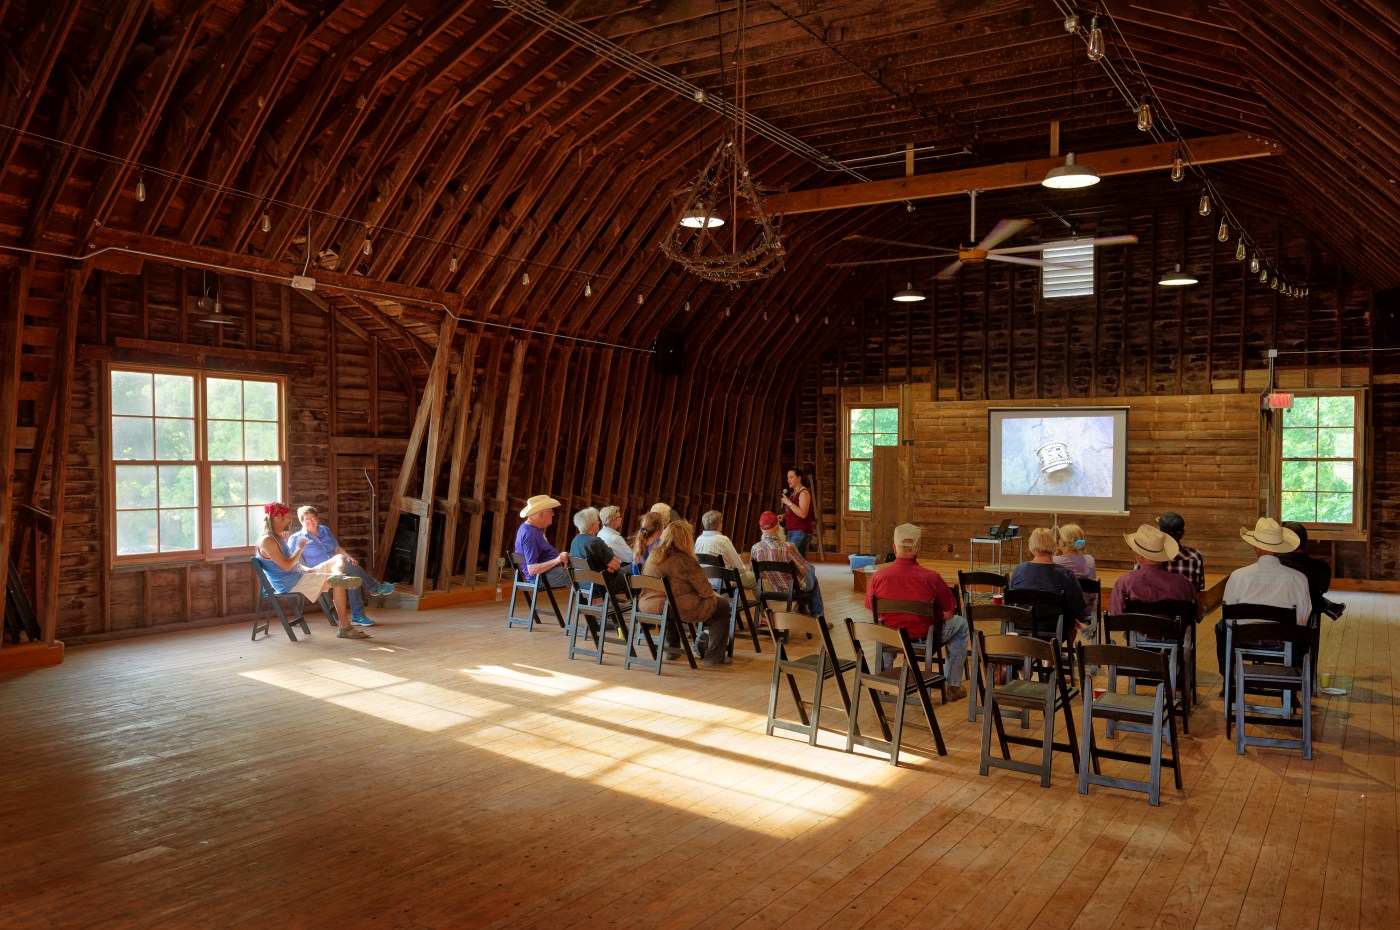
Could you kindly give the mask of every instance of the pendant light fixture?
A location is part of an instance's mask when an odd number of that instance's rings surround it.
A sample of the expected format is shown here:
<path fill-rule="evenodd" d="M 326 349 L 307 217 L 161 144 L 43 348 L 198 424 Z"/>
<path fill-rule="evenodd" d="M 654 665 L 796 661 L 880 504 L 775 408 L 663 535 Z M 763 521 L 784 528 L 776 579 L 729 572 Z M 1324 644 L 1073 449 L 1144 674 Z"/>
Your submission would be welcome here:
<path fill-rule="evenodd" d="M 1179 146 L 1175 152 L 1173 159 L 1170 177 L 1173 182 L 1179 182 L 1183 180 L 1185 176 L 1184 160 Z"/>
<path fill-rule="evenodd" d="M 1137 109 L 1137 130 L 1144 132 L 1149 132 L 1153 126 L 1153 116 L 1151 107 L 1148 101 L 1144 99 Z"/>
<path fill-rule="evenodd" d="M 1188 273 L 1182 271 L 1181 264 L 1176 264 L 1173 271 L 1165 273 L 1157 282 L 1159 286 L 1172 287 L 1177 287 L 1193 285 L 1198 283 L 1198 279 Z"/>
<path fill-rule="evenodd" d="M 1077 163 L 1074 152 L 1067 153 L 1065 164 L 1051 168 L 1041 183 L 1045 187 L 1055 189 L 1077 189 L 1091 186 L 1099 183 L 1100 179 L 1096 172 L 1091 167 Z"/>
<path fill-rule="evenodd" d="M 926 295 L 920 290 L 914 288 L 912 282 L 907 282 L 905 289 L 897 291 L 893 296 L 893 300 L 897 302 L 920 302 L 926 300 Z"/>
<path fill-rule="evenodd" d="M 1105 52 L 1103 32 L 1098 23 L 1098 16 L 1094 15 L 1091 20 L 1088 42 L 1087 55 L 1090 61 L 1097 62 L 1103 58 Z"/>

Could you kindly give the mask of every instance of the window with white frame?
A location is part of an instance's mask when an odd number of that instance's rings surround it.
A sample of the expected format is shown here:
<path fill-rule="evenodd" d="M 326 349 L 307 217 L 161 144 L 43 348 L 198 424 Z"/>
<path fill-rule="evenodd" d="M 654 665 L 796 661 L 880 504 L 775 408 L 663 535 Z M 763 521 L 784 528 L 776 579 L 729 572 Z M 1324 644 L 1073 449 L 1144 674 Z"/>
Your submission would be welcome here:
<path fill-rule="evenodd" d="M 1094 249 L 1091 238 L 1084 238 L 1061 241 L 1046 247 L 1041 254 L 1046 264 L 1042 269 L 1042 295 L 1045 299 L 1093 295 L 1094 279 Z"/>
<path fill-rule="evenodd" d="M 199 557 L 254 545 L 261 531 L 263 504 L 282 498 L 286 468 L 283 434 L 283 385 L 280 379 L 215 375 L 196 371 L 114 368 L 110 372 L 111 498 L 113 510 L 113 551 L 118 561 Z"/>
<path fill-rule="evenodd" d="M 847 511 L 870 511 L 871 505 L 872 468 L 875 447 L 899 445 L 899 410 L 895 407 L 866 408 L 850 408 L 847 466 Z"/>
<path fill-rule="evenodd" d="M 1280 519 L 1323 528 L 1352 528 L 1360 526 L 1362 461 L 1361 394 L 1353 392 L 1295 396 L 1292 408 L 1284 410 L 1279 440 L 1280 482 Z"/>

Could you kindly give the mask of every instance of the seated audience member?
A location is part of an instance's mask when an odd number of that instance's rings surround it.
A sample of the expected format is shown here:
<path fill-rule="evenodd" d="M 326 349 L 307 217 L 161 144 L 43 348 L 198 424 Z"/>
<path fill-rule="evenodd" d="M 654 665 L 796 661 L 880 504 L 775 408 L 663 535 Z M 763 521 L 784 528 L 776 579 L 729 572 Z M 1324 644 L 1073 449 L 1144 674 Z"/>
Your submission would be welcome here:
<path fill-rule="evenodd" d="M 1085 551 L 1086 542 L 1081 526 L 1072 523 L 1059 527 L 1054 563 L 1068 568 L 1080 579 L 1097 580 L 1095 559 Z M 1098 595 L 1086 592 L 1084 595 L 1086 607 L 1086 617 L 1095 616 Z"/>
<path fill-rule="evenodd" d="M 641 516 L 638 531 L 634 537 L 632 548 L 632 575 L 641 574 L 650 552 L 658 543 L 662 532 L 667 524 L 665 520 L 659 513 L 649 511 Z"/>
<path fill-rule="evenodd" d="M 517 531 L 514 551 L 525 560 L 525 581 L 542 574 L 550 588 L 566 591 L 571 585 L 566 567 L 569 555 L 561 553 L 547 541 L 544 530 L 552 524 L 555 510 L 561 503 L 547 495 L 536 495 L 529 498 L 520 515 L 523 521 Z"/>
<path fill-rule="evenodd" d="M 339 624 L 339 638 L 368 639 L 370 634 L 352 627 L 344 589 L 358 588 L 362 583 L 360 578 L 345 572 L 348 563 L 342 554 L 311 567 L 305 566 L 300 559 L 306 544 L 305 538 L 296 545 L 285 539 L 291 522 L 291 509 L 283 502 L 265 504 L 262 534 L 258 541 L 255 553 L 274 591 L 280 594 L 299 593 L 309 601 L 315 600 L 330 587 Z"/>
<path fill-rule="evenodd" d="M 812 616 L 824 618 L 824 604 L 815 571 L 785 537 L 777 516 L 772 511 L 764 511 L 759 518 L 760 540 L 751 547 L 751 560 L 766 561 L 784 561 L 794 563 L 798 577 L 798 596 L 808 602 L 808 608 Z M 787 575 L 774 572 L 764 574 L 763 582 L 766 590 L 779 593 L 787 593 L 791 584 Z"/>
<path fill-rule="evenodd" d="M 667 579 L 680 622 L 702 626 L 703 664 L 708 667 L 727 665 L 728 629 L 731 606 L 730 601 L 713 590 L 694 554 L 693 528 L 685 520 L 674 520 L 662 531 L 660 540 L 647 560 L 642 574 Z M 664 593 L 646 591 L 639 598 L 639 608 L 645 612 L 660 613 L 664 602 Z M 686 635 L 688 631 L 668 626 L 667 658 L 679 658 L 679 635 Z"/>
<path fill-rule="evenodd" d="M 1142 524 L 1135 533 L 1123 537 L 1131 552 L 1138 571 L 1126 573 L 1114 584 L 1111 595 L 1109 613 L 1117 614 L 1129 611 L 1129 602 L 1143 612 L 1152 614 L 1151 604 L 1170 601 L 1196 603 L 1195 621 L 1199 622 L 1202 616 L 1201 606 L 1195 589 L 1187 577 L 1166 571 L 1165 566 L 1178 552 L 1178 543 L 1154 525 Z"/>
<path fill-rule="evenodd" d="M 630 573 L 632 556 L 630 545 L 620 531 L 623 521 L 621 508 L 610 505 L 601 509 L 600 514 L 601 527 L 597 535 L 602 540 L 608 544 L 619 561 L 621 570 L 625 573 Z"/>
<path fill-rule="evenodd" d="M 1058 593 L 1063 596 L 1066 622 L 1065 634 L 1066 642 L 1072 642 L 1075 633 L 1084 628 L 1085 598 L 1077 578 L 1071 570 L 1054 563 L 1056 540 L 1054 532 L 1047 527 L 1038 527 L 1030 535 L 1026 544 L 1033 556 L 1032 561 L 1022 563 L 1013 570 L 1008 581 L 1007 590 L 1027 589 Z"/>
<path fill-rule="evenodd" d="M 1180 542 L 1184 533 L 1184 519 L 1176 512 L 1166 512 L 1156 518 L 1156 523 L 1159 528 L 1178 543 L 1178 555 L 1164 564 L 1168 572 L 1186 576 L 1198 593 L 1203 592 L 1205 575 L 1203 556 L 1199 551 Z"/>
<path fill-rule="evenodd" d="M 1307 624 L 1313 608 L 1307 579 L 1301 572 L 1283 565 L 1278 556 L 1294 551 L 1298 547 L 1299 536 L 1269 517 L 1260 517 L 1253 529 L 1241 527 L 1240 537 L 1252 546 L 1257 557 L 1256 562 L 1237 569 L 1227 579 L 1223 597 L 1223 604 L 1253 604 L 1293 608 L 1299 625 Z M 1223 678 L 1226 663 L 1224 621 L 1216 624 L 1217 654 L 1218 665 Z"/>
<path fill-rule="evenodd" d="M 1313 611 L 1336 618 L 1344 611 L 1345 605 L 1330 601 L 1325 595 L 1330 588 L 1331 568 L 1326 562 L 1307 554 L 1308 535 L 1305 527 L 1300 522 L 1286 521 L 1282 526 L 1293 531 L 1299 540 L 1297 549 L 1293 552 L 1280 555 L 1279 560 L 1283 565 L 1301 572 L 1308 581 Z"/>
<path fill-rule="evenodd" d="M 723 533 L 723 513 L 712 509 L 702 516 L 703 531 L 695 544 L 696 553 L 718 556 L 723 558 L 725 566 L 738 571 L 741 584 L 746 588 L 753 588 L 755 581 L 753 573 L 745 565 L 729 537 Z M 718 586 L 718 581 L 712 581 L 713 586 Z"/>
<path fill-rule="evenodd" d="M 576 513 L 572 519 L 578 531 L 571 543 L 569 553 L 572 557 L 585 559 L 590 569 L 603 574 L 609 590 L 616 597 L 627 597 L 631 595 L 625 577 L 619 572 L 620 562 L 607 544 L 601 540 L 597 534 L 601 526 L 599 510 L 590 507 Z"/>
<path fill-rule="evenodd" d="M 678 518 L 675 512 L 669 505 L 662 502 L 657 502 L 650 508 L 650 512 L 656 514 L 661 517 L 664 523 L 668 523 Z"/>
<path fill-rule="evenodd" d="M 352 557 L 346 552 L 328 528 L 319 522 L 319 512 L 315 507 L 308 505 L 298 508 L 297 515 L 303 529 L 290 536 L 288 542 L 295 546 L 301 538 L 306 540 L 301 553 L 301 561 L 308 566 L 317 565 L 328 561 L 337 555 L 344 556 L 346 563 L 345 573 L 361 578 L 363 589 L 376 597 L 394 592 L 394 584 L 382 583 L 373 577 Z M 353 626 L 375 626 L 375 621 L 367 617 L 364 611 L 364 600 L 361 589 L 351 588 L 348 592 L 347 598 Z"/>
<path fill-rule="evenodd" d="M 883 614 L 879 621 L 887 627 L 907 629 L 911 640 L 922 640 L 941 627 L 940 641 L 947 649 L 945 672 L 948 683 L 948 700 L 955 700 L 966 696 L 966 690 L 961 686 L 968 648 L 968 627 L 965 619 L 955 614 L 956 603 L 951 591 L 941 575 L 920 565 L 917 560 L 920 552 L 921 528 L 912 524 L 905 524 L 895 528 L 893 541 L 896 559 L 879 568 L 868 581 L 865 604 L 870 609 L 874 599 L 918 601 L 935 604 L 941 623 L 930 623 L 929 618 L 911 614 Z"/>

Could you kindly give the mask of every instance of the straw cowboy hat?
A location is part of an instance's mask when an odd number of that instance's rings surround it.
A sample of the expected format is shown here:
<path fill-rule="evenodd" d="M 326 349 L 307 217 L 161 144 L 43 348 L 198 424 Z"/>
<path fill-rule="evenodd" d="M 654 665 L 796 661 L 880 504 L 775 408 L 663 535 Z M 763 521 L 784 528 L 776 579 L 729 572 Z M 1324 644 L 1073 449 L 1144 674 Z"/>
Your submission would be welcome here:
<path fill-rule="evenodd" d="M 1295 550 L 1299 544 L 1299 537 L 1295 532 L 1282 526 L 1272 518 L 1260 517 L 1252 530 L 1242 527 L 1240 531 L 1241 538 L 1255 548 L 1278 553 L 1287 553 Z"/>
<path fill-rule="evenodd" d="M 529 498 L 524 508 L 520 512 L 521 519 L 527 519 L 533 515 L 544 510 L 560 507 L 560 502 L 547 495 L 536 495 Z"/>
<path fill-rule="evenodd" d="M 1156 526 L 1149 524 L 1142 524 L 1134 534 L 1124 534 L 1123 538 L 1131 550 L 1146 559 L 1158 562 L 1168 561 L 1176 557 L 1179 552 L 1179 546 L 1175 539 L 1165 533 Z"/>

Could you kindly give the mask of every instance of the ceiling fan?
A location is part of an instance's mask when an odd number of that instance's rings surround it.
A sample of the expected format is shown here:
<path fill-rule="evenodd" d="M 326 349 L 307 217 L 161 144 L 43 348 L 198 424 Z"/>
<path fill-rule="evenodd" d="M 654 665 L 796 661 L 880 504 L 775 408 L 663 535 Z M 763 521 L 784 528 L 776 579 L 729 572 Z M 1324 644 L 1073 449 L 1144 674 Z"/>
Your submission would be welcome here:
<path fill-rule="evenodd" d="M 1057 246 L 1056 242 L 1022 246 L 999 247 L 1001 243 L 1020 233 L 1033 223 L 1028 219 L 1002 219 L 980 241 L 976 241 L 976 200 L 980 190 L 968 190 L 971 204 L 969 240 L 955 249 L 856 235 L 846 237 L 850 239 L 922 249 L 934 255 L 957 255 L 956 259 L 936 274 L 939 279 L 952 278 L 964 265 L 977 266 L 989 260 L 1040 267 L 1063 268 L 1075 268 L 1073 264 L 1052 262 L 1036 257 L 1022 257 L 1027 253 L 1033 253 Z M 1119 235 L 1092 239 L 1087 243 L 1095 247 L 1138 243 L 1138 237 L 1134 235 Z M 909 262 L 911 257 L 833 263 L 828 267 L 853 267 L 873 264 Z"/>

